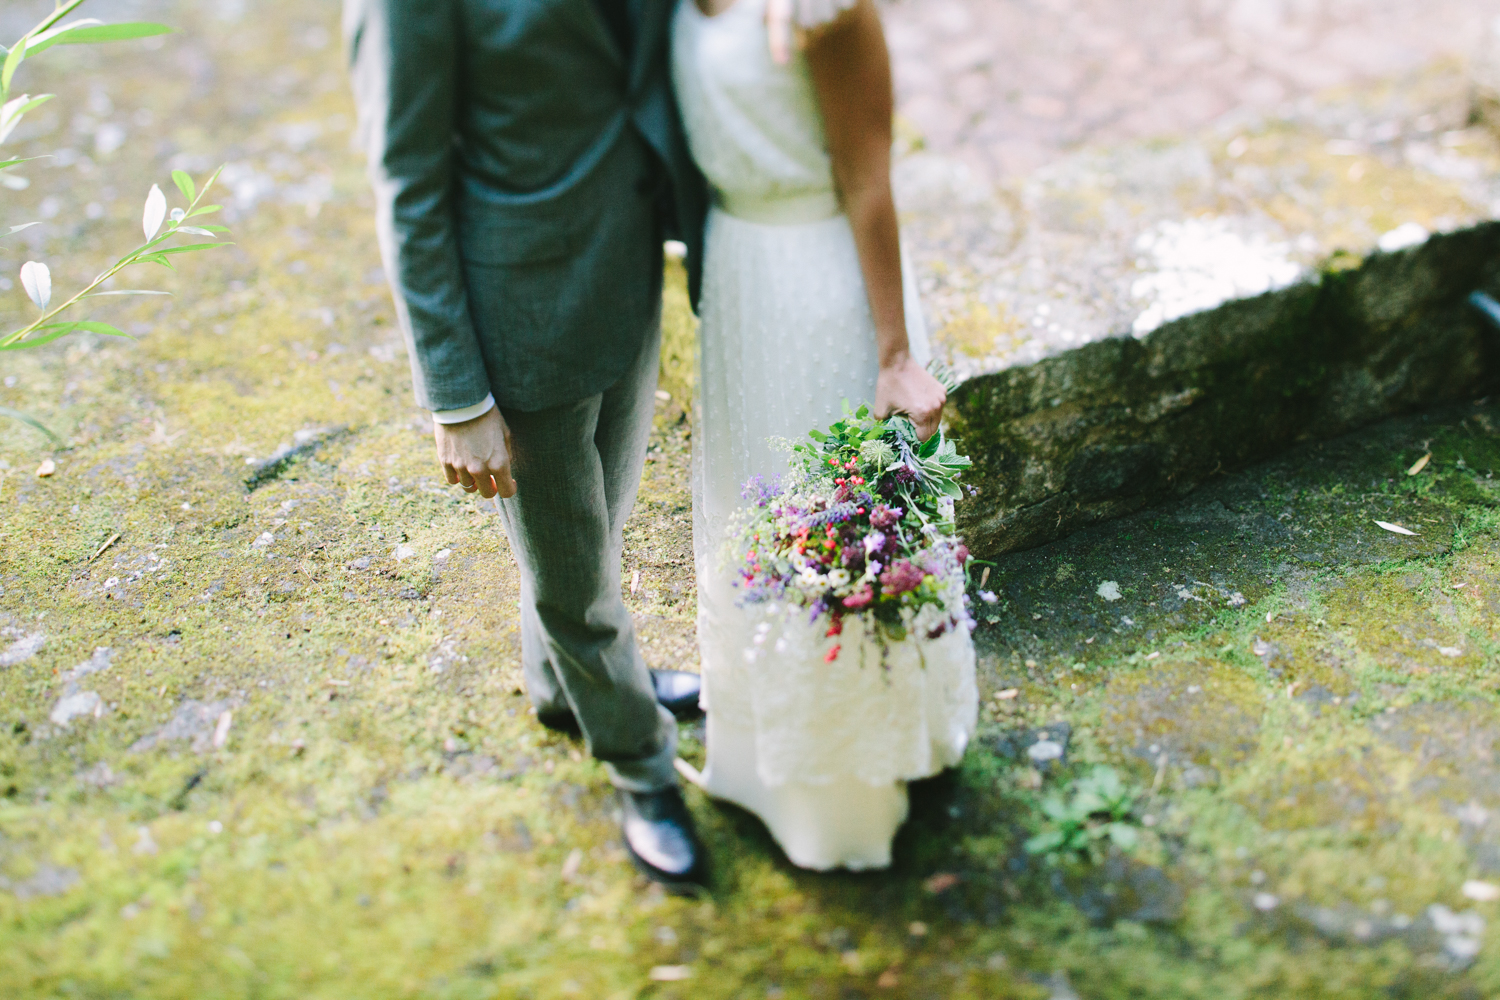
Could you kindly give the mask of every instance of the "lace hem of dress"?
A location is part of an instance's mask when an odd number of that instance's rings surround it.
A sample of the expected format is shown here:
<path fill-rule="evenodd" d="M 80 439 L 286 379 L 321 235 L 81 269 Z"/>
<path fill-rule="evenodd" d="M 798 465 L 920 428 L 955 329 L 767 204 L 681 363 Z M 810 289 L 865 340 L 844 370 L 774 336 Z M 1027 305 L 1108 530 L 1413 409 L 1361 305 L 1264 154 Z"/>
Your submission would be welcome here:
<path fill-rule="evenodd" d="M 795 7 L 794 14 L 797 24 L 804 29 L 815 28 L 834 20 L 847 10 L 855 6 L 857 0 L 794 0 Z"/>
<path fill-rule="evenodd" d="M 899 642 L 880 634 L 859 616 L 847 616 L 839 635 L 830 635 L 827 615 L 810 621 L 805 609 L 762 605 L 736 609 L 742 629 L 719 630 L 714 667 L 704 677 L 714 712 L 754 731 L 760 780 L 772 788 L 790 782 L 818 785 L 854 778 L 873 786 L 928 776 L 959 761 L 975 727 L 978 700 L 974 674 L 974 650 L 963 624 L 929 638 L 925 625 L 916 626 Z M 735 638 L 751 639 L 731 653 Z"/>

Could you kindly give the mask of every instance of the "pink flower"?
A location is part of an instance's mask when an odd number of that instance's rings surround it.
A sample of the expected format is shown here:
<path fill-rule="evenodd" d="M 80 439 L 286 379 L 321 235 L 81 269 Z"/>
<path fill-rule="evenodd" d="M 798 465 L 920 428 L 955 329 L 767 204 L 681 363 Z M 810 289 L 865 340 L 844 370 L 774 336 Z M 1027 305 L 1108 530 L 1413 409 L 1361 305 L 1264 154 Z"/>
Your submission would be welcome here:
<path fill-rule="evenodd" d="M 970 557 L 970 553 L 968 547 L 964 544 L 960 543 L 957 547 L 955 554 L 956 559 L 960 566 L 964 565 Z"/>
<path fill-rule="evenodd" d="M 892 508 L 885 504 L 880 504 L 870 512 L 870 521 L 872 526 L 878 529 L 884 529 L 893 526 L 899 522 L 904 513 L 901 508 Z"/>
<path fill-rule="evenodd" d="M 923 570 L 908 560 L 903 559 L 895 562 L 879 577 L 884 593 L 891 595 L 897 595 L 914 590 L 922 583 L 926 575 Z"/>
<path fill-rule="evenodd" d="M 824 663 L 831 663 L 836 660 L 841 650 L 841 645 L 836 644 L 829 649 L 824 658 Z"/>
<path fill-rule="evenodd" d="M 851 610 L 858 610 L 868 606 L 874 599 L 873 589 L 866 583 L 842 600 L 844 607 Z"/>

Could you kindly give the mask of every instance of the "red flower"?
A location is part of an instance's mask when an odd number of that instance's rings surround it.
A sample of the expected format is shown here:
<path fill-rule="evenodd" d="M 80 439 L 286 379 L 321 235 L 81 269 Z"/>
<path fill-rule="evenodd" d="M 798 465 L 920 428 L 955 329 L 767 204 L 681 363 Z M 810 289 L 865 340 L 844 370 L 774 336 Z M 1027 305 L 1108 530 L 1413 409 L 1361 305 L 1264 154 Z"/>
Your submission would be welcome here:
<path fill-rule="evenodd" d="M 955 554 L 957 560 L 960 565 L 964 565 L 970 557 L 970 553 L 968 547 L 964 544 L 960 543 L 957 548 Z"/>
<path fill-rule="evenodd" d="M 841 650 L 841 645 L 834 644 L 825 655 L 824 662 L 830 664 L 836 660 Z"/>
<path fill-rule="evenodd" d="M 829 637 L 835 636 L 841 634 L 843 628 L 841 618 L 835 617 L 831 621 L 825 635 Z"/>

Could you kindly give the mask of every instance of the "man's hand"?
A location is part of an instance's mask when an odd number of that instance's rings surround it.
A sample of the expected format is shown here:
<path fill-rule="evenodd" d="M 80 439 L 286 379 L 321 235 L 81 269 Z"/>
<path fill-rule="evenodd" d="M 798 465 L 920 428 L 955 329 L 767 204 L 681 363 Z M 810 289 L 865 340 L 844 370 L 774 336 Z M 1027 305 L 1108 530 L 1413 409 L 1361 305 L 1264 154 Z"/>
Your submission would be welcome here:
<path fill-rule="evenodd" d="M 437 457 L 448 483 L 461 485 L 467 493 L 477 492 L 485 498 L 514 496 L 517 490 L 511 471 L 510 435 L 498 407 L 493 407 L 480 417 L 458 424 L 434 424 Z"/>
<path fill-rule="evenodd" d="M 908 354 L 901 354 L 897 360 L 879 370 L 876 389 L 875 416 L 881 420 L 893 413 L 903 413 L 911 419 L 921 440 L 925 441 L 938 430 L 943 407 L 946 402 L 946 392 L 940 383 Z"/>

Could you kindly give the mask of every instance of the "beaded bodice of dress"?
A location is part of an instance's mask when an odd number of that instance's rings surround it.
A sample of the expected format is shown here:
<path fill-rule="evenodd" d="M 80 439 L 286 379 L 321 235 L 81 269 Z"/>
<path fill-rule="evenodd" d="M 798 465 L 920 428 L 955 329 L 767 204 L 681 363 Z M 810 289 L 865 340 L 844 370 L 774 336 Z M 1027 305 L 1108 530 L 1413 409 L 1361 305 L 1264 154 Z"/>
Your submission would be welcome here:
<path fill-rule="evenodd" d="M 714 190 L 719 206 L 731 214 L 757 221 L 807 222 L 830 217 L 838 212 L 823 122 L 805 57 L 798 52 L 786 66 L 775 64 L 769 54 L 764 18 L 766 0 L 738 0 L 727 10 L 712 17 L 705 16 L 692 0 L 681 0 L 673 24 L 673 71 L 675 87 L 692 154 Z"/>

